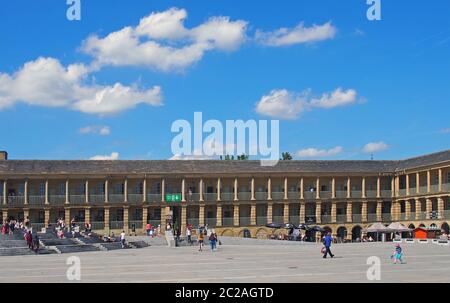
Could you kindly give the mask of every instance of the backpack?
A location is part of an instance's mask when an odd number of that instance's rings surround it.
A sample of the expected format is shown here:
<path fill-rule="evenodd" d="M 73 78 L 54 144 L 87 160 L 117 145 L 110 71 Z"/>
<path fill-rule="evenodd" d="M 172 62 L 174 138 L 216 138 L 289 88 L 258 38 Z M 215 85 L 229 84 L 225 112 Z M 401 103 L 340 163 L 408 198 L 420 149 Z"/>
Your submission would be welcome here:
<path fill-rule="evenodd" d="M 211 241 L 215 240 L 215 237 L 213 233 L 212 233 L 209 238 L 209 241 Z"/>

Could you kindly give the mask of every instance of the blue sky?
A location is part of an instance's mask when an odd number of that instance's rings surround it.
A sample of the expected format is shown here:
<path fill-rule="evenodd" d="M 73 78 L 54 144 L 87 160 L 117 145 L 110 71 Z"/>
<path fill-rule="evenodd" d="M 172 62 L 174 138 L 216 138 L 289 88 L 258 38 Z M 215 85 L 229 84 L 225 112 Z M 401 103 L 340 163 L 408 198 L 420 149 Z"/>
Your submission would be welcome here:
<path fill-rule="evenodd" d="M 17 0 L 3 3 L 0 12 L 1 53 L 0 58 L 0 126 L 2 130 L 0 149 L 7 150 L 13 159 L 87 159 L 99 155 L 119 154 L 119 159 L 167 159 L 172 157 L 171 142 L 174 135 L 169 129 L 175 119 L 193 120 L 194 111 L 201 111 L 205 119 L 280 119 L 280 151 L 290 151 L 297 159 L 369 159 L 372 153 L 375 159 L 398 159 L 448 149 L 450 141 L 450 35 L 449 2 L 445 0 L 427 1 L 382 1 L 382 21 L 369 21 L 366 17 L 367 5 L 364 0 L 341 1 L 321 0 L 307 1 L 165 1 L 81 0 L 81 21 L 67 21 L 65 0 L 49 0 L 33 1 Z M 200 58 L 180 67 L 163 68 L 153 57 L 125 59 L 136 55 L 131 48 L 120 49 L 120 64 L 111 63 L 114 58 L 98 50 L 100 46 L 110 47 L 105 37 L 128 26 L 136 29 L 141 19 L 153 13 L 166 13 L 172 8 L 185 11 L 188 17 L 182 23 L 186 31 L 208 23 L 211 17 L 228 16 L 226 23 L 245 22 L 245 29 L 231 43 L 227 32 L 223 48 L 218 42 L 202 50 Z M 36 92 L 32 90 L 32 76 L 22 80 L 15 76 L 27 62 L 37 62 L 38 58 L 47 58 L 39 63 L 40 69 L 50 65 L 64 69 L 73 64 L 89 67 L 99 60 L 103 63 L 68 84 L 83 85 L 81 96 L 65 104 L 65 82 L 57 82 L 52 78 Z M 109 112 L 110 99 L 104 98 L 104 107 L 97 109 L 89 102 L 81 102 L 109 89 L 116 83 L 135 90 L 129 100 L 148 98 L 148 104 L 139 103 L 119 110 Z M 268 42 L 277 30 L 284 28 L 291 34 L 302 23 L 306 41 L 291 41 L 275 45 Z M 191 40 L 149 39 L 176 49 L 191 44 L 197 46 L 200 34 L 190 30 Z M 286 104 L 273 104 L 279 107 L 274 111 L 261 103 L 264 96 L 269 97 L 284 90 Z M 333 95 L 339 88 L 345 95 L 341 104 L 333 103 Z M 97 37 L 91 53 L 84 48 L 88 37 Z M 322 32 L 314 30 L 314 25 L 327 32 L 324 38 L 313 39 Z M 283 112 L 287 105 L 294 113 L 288 117 Z M 45 96 L 55 96 L 55 90 L 59 93 L 53 104 Z M 373 151 L 364 152 L 363 147 L 370 143 Z M 108 129 L 107 135 L 99 135 L 100 128 Z M 151 90 L 156 86 L 160 87 L 162 93 Z M 144 60 L 147 64 L 137 63 L 132 60 Z M 31 90 L 26 96 L 22 90 Z M 167 59 L 169 66 L 175 63 Z"/>

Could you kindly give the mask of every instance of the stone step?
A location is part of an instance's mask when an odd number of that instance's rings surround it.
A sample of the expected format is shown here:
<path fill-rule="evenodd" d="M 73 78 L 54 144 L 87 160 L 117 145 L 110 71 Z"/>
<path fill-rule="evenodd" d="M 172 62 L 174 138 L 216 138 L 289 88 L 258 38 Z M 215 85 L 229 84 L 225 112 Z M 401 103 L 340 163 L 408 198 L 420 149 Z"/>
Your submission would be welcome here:
<path fill-rule="evenodd" d="M 98 247 L 93 245 L 57 245 L 52 247 L 59 253 L 71 253 L 84 252 L 94 251 L 98 251 L 102 250 Z"/>

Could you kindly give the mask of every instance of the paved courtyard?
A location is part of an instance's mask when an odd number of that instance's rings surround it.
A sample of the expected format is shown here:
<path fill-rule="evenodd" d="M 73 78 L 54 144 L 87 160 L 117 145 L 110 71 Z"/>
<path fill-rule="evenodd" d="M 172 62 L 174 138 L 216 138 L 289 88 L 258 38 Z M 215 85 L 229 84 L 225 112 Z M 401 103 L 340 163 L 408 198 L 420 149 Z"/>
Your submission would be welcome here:
<path fill-rule="evenodd" d="M 206 250 L 200 254 L 195 247 L 186 247 L 174 248 L 162 247 L 104 252 L 91 252 L 76 254 L 81 259 L 81 282 L 190 282 L 194 283 L 207 282 L 369 282 L 366 277 L 366 272 L 369 267 L 366 263 L 368 256 L 378 256 L 381 260 L 381 282 L 450 282 L 450 248 L 431 244 L 403 244 L 406 264 L 391 264 L 389 257 L 395 246 L 391 243 L 363 243 L 359 244 L 339 244 L 332 247 L 337 258 L 325 260 L 321 258 L 319 245 L 221 245 L 216 253 Z M 0 267 L 6 275 L 0 276 L 0 282 L 69 282 L 66 277 L 66 272 L 69 266 L 66 261 L 71 254 L 55 255 L 0 257 Z"/>

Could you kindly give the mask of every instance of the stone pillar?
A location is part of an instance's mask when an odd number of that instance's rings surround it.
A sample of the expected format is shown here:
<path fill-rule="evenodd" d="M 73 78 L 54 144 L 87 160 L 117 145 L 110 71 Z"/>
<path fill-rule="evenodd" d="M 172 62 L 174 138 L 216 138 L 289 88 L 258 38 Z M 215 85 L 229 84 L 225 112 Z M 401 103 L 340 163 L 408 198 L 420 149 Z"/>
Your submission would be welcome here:
<path fill-rule="evenodd" d="M 127 234 L 129 231 L 129 207 L 127 206 L 123 208 L 123 229 Z"/>
<path fill-rule="evenodd" d="M 255 180 L 253 177 L 251 180 L 251 200 L 255 200 Z"/>
<path fill-rule="evenodd" d="M 288 180 L 287 176 L 284 180 L 284 199 L 287 200 L 288 200 Z"/>
<path fill-rule="evenodd" d="M 161 184 L 161 201 L 164 202 L 165 202 L 165 179 L 162 179 Z M 165 230 L 165 221 L 164 220 L 164 225 L 161 226 L 164 227 L 164 229 L 161 230 Z"/>
<path fill-rule="evenodd" d="M 3 223 L 8 220 L 8 210 L 4 209 L 3 211 L 2 209 L 2 223 Z"/>
<path fill-rule="evenodd" d="M 317 177 L 316 184 L 316 199 L 320 199 L 320 179 L 321 178 Z"/>
<path fill-rule="evenodd" d="M 352 217 L 352 205 L 353 205 L 351 201 L 348 201 L 347 203 L 346 210 L 347 222 L 350 223 L 351 223 L 353 218 Z"/>
<path fill-rule="evenodd" d="M 335 199 L 336 197 L 336 190 L 335 177 L 333 177 L 332 180 L 331 195 L 332 199 Z"/>
<path fill-rule="evenodd" d="M 257 224 L 256 219 L 256 203 L 252 203 L 251 206 L 251 225 L 254 226 Z"/>
<path fill-rule="evenodd" d="M 362 198 L 366 198 L 366 179 L 364 176 L 362 179 Z"/>
<path fill-rule="evenodd" d="M 377 178 L 377 193 L 376 197 L 379 198 L 381 198 L 381 178 L 379 175 Z"/>
<path fill-rule="evenodd" d="M 221 201 L 221 180 L 219 177 L 217 180 L 217 201 Z"/>
<path fill-rule="evenodd" d="M 29 218 L 30 214 L 29 215 L 30 210 L 28 208 L 24 208 L 26 209 L 23 209 L 24 217 L 24 219 Z"/>
<path fill-rule="evenodd" d="M 106 179 L 105 184 L 105 203 L 109 203 L 109 181 L 110 180 Z"/>
<path fill-rule="evenodd" d="M 69 204 L 70 202 L 70 183 L 69 179 L 66 179 L 65 186 L 65 204 Z M 86 194 L 87 189 L 86 187 L 85 196 L 85 202 L 88 203 L 88 196 Z"/>
<path fill-rule="evenodd" d="M 417 172 L 416 175 L 416 194 L 420 194 L 420 173 Z"/>
<path fill-rule="evenodd" d="M 427 198 L 426 201 L 426 218 L 428 219 L 430 214 L 432 211 L 432 200 L 429 198 Z"/>
<path fill-rule="evenodd" d="M 104 226 L 105 232 L 106 230 L 109 234 L 110 227 L 110 223 L 109 225 L 110 219 L 110 211 L 109 207 L 105 207 L 104 210 Z"/>
<path fill-rule="evenodd" d="M 148 222 L 148 207 L 146 206 L 144 206 L 142 210 L 142 223 L 143 229 L 145 229 Z"/>
<path fill-rule="evenodd" d="M 125 178 L 124 183 L 124 203 L 127 203 L 128 201 L 128 178 Z"/>
<path fill-rule="evenodd" d="M 148 178 L 144 177 L 143 182 L 143 189 L 142 194 L 143 192 L 143 197 L 142 201 L 143 203 L 147 202 L 147 179 Z M 146 224 L 142 225 L 145 227 Z"/>
<path fill-rule="evenodd" d="M 89 222 L 91 222 L 90 209 L 91 211 L 90 207 L 86 207 L 85 210 L 85 222 L 91 223 Z"/>
<path fill-rule="evenodd" d="M 234 207 L 233 210 L 234 213 L 233 218 L 233 222 L 234 220 L 233 225 L 235 226 L 239 226 L 240 221 L 239 218 L 239 204 L 234 204 L 233 207 Z"/>
<path fill-rule="evenodd" d="M 376 214 L 378 223 L 379 222 L 383 221 L 382 220 L 382 203 L 383 202 L 379 201 L 377 203 Z"/>
<path fill-rule="evenodd" d="M 284 203 L 284 207 L 283 214 L 284 218 L 283 218 L 285 223 L 288 223 L 289 221 L 289 212 L 290 210 L 289 203 L 287 202 Z"/>
<path fill-rule="evenodd" d="M 203 179 L 200 179 L 199 184 L 199 189 L 200 187 L 199 194 L 199 201 L 202 202 L 204 201 L 204 184 Z"/>
<path fill-rule="evenodd" d="M 182 193 L 181 191 L 182 197 L 182 202 L 186 202 L 186 194 L 185 196 L 186 192 L 185 184 L 185 180 L 183 177 L 182 182 L 182 187 L 181 185 L 182 189 L 181 188 Z"/>
<path fill-rule="evenodd" d="M 271 182 L 271 178 L 268 178 L 268 200 L 272 200 L 272 191 Z"/>
<path fill-rule="evenodd" d="M 443 181 L 442 183 L 443 180 L 442 169 L 439 169 L 438 172 L 438 191 L 441 192 L 442 192 L 442 185 Z"/>
<path fill-rule="evenodd" d="M 391 220 L 393 221 L 397 221 L 399 217 L 398 213 L 399 203 L 398 201 L 392 201 L 391 204 L 391 211 L 390 209 L 391 216 Z"/>
<path fill-rule="evenodd" d="M 362 215 L 361 220 L 363 222 L 367 222 L 368 220 L 368 216 L 367 203 L 369 202 L 365 201 L 364 201 L 362 202 L 361 217 Z"/>
<path fill-rule="evenodd" d="M 85 203 L 88 204 L 89 202 L 89 180 L 86 180 L 85 183 Z"/>
<path fill-rule="evenodd" d="M 218 203 L 217 205 L 216 214 L 216 227 L 221 227 L 222 225 L 222 204 Z"/>
<path fill-rule="evenodd" d="M 416 220 L 420 220 L 420 216 L 421 212 L 422 212 L 420 199 L 415 199 L 415 218 Z"/>
<path fill-rule="evenodd" d="M 44 211 L 44 221 L 45 227 L 48 227 L 50 223 L 50 210 L 49 208 L 45 208 Z"/>
<path fill-rule="evenodd" d="M 351 196 L 351 179 L 352 178 L 348 177 L 347 182 L 347 198 L 350 198 Z"/>
<path fill-rule="evenodd" d="M 336 202 L 332 202 L 331 211 L 331 223 L 336 223 L 337 221 L 337 204 Z"/>
<path fill-rule="evenodd" d="M 427 170 L 427 193 L 430 193 L 431 191 L 431 171 L 429 170 Z"/>
<path fill-rule="evenodd" d="M 272 223 L 273 221 L 273 203 L 269 202 L 267 206 L 267 223 Z"/>
<path fill-rule="evenodd" d="M 304 197 L 304 180 L 302 177 L 300 180 L 300 199 L 302 199 L 303 201 Z"/>
<path fill-rule="evenodd" d="M 43 202 L 47 205 L 49 205 L 49 183 L 48 179 L 46 180 L 45 181 L 45 199 L 44 201 L 46 202 Z"/>
<path fill-rule="evenodd" d="M 438 209 L 439 219 L 444 219 L 444 199 L 442 197 L 438 197 L 437 200 L 437 205 Z"/>
<path fill-rule="evenodd" d="M 25 180 L 24 185 L 24 205 L 28 205 L 28 180 Z M 24 217 L 25 219 L 25 216 Z"/>
<path fill-rule="evenodd" d="M 315 209 L 316 223 L 319 224 L 321 223 L 321 201 L 316 201 L 316 205 L 315 203 L 316 208 Z"/>
<path fill-rule="evenodd" d="M 187 205 L 184 203 L 182 203 L 181 208 L 181 235 L 185 237 L 187 225 Z"/>
<path fill-rule="evenodd" d="M 64 207 L 65 221 L 66 225 L 70 225 L 71 219 L 70 208 L 66 207 L 65 209 Z"/>
<path fill-rule="evenodd" d="M 205 225 L 205 204 L 200 204 L 199 207 L 199 225 L 201 226 Z"/>
<path fill-rule="evenodd" d="M 408 220 L 410 219 L 411 213 L 411 204 L 410 200 L 405 200 L 405 214 L 406 218 L 404 219 Z"/>
<path fill-rule="evenodd" d="M 391 196 L 392 198 L 395 197 L 396 193 L 396 181 L 395 183 L 396 177 L 392 177 L 391 180 Z"/>
<path fill-rule="evenodd" d="M 7 185 L 7 180 L 4 180 L 3 185 L 3 205 L 7 205 L 8 196 Z"/>
<path fill-rule="evenodd" d="M 238 180 L 239 179 L 235 178 L 234 183 L 234 201 L 238 201 Z"/>
<path fill-rule="evenodd" d="M 306 203 L 302 201 L 301 203 L 300 201 L 300 206 L 299 210 L 300 216 L 300 223 L 305 223 L 306 204 Z"/>
<path fill-rule="evenodd" d="M 406 174 L 406 195 L 409 196 L 410 194 L 409 178 L 409 174 Z"/>

